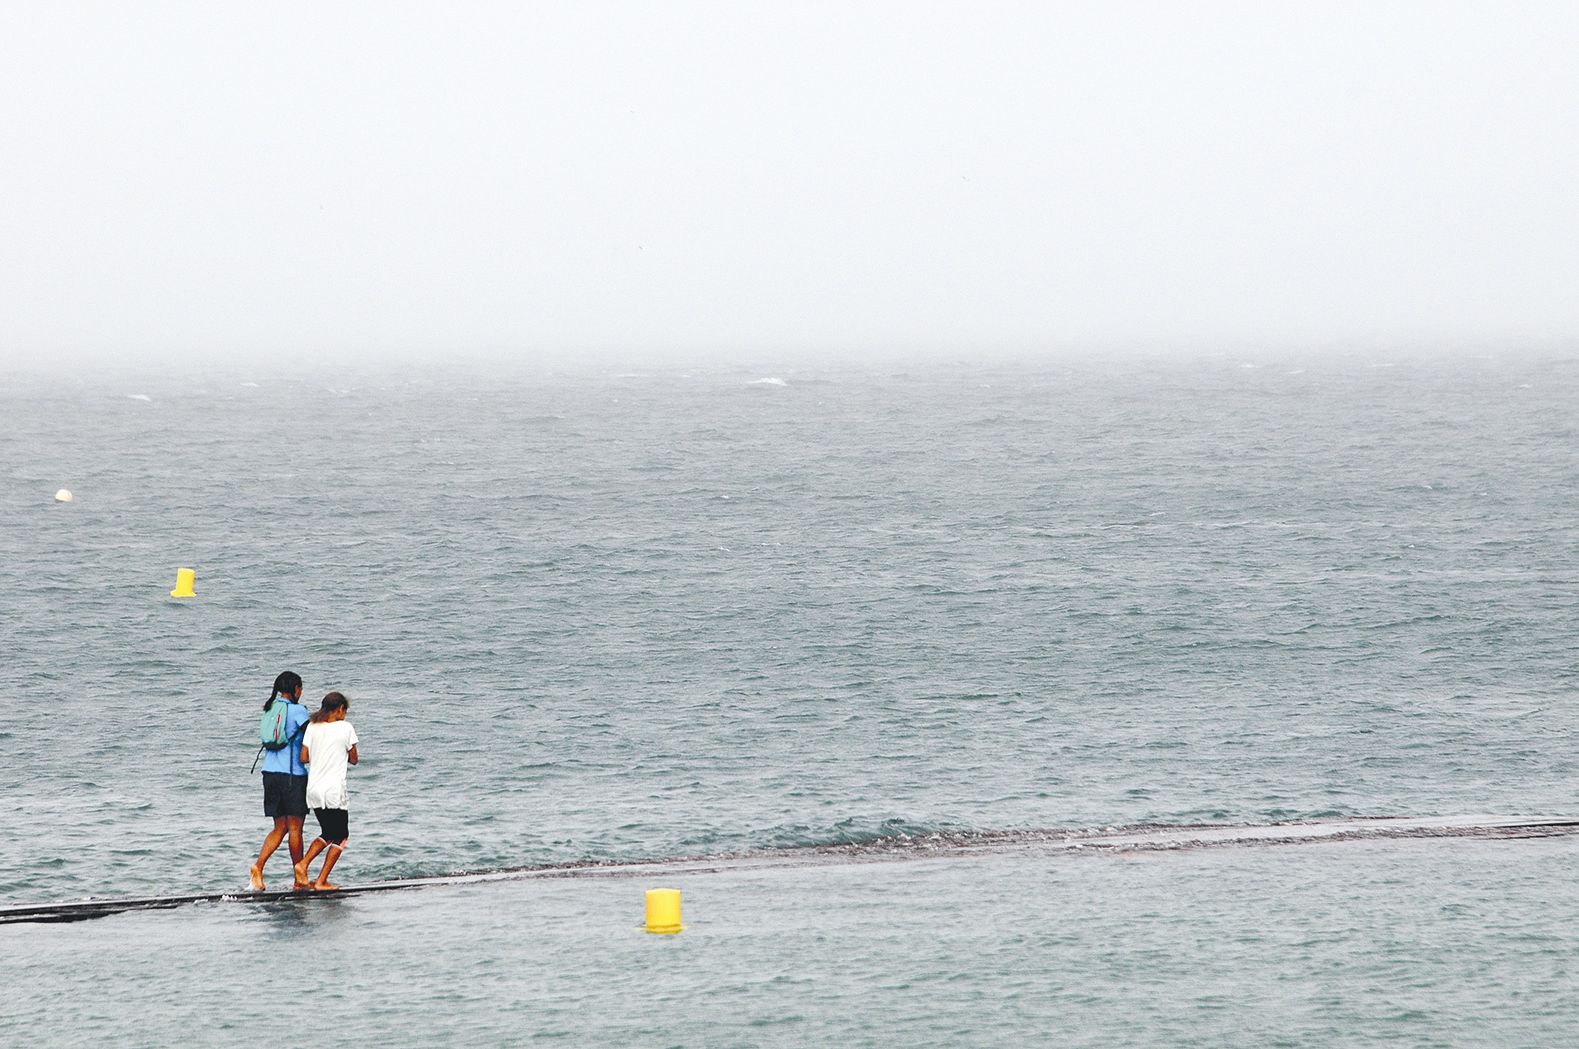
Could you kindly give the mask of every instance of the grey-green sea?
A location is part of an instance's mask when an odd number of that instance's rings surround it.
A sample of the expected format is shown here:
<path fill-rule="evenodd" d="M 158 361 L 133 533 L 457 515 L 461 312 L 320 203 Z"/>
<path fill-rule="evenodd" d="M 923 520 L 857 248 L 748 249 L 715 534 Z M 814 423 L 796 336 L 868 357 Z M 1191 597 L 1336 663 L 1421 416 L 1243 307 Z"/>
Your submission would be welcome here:
<path fill-rule="evenodd" d="M 0 903 L 242 890 L 265 832 L 256 725 L 276 673 L 298 671 L 311 706 L 331 688 L 350 695 L 362 762 L 350 772 L 351 845 L 335 874 L 345 884 L 494 868 L 655 861 L 861 842 L 889 846 L 882 861 L 680 866 L 663 875 L 508 880 L 334 899 L 212 903 L 62 924 L 0 924 L 0 1042 L 8 1045 L 1253 1046 L 1573 1046 L 1579 1011 L 1579 837 L 1403 839 L 1098 854 L 993 848 L 906 852 L 929 835 L 1409 816 L 1579 817 L 1575 641 L 1579 596 L 1579 355 L 1507 352 L 1235 353 L 978 363 L 775 363 L 730 367 L 223 365 L 58 373 L 26 361 L 0 369 Z M 680 888 L 688 927 L 673 937 L 641 930 L 644 889 Z M 196 598 L 170 598 L 178 566 L 196 570 Z M 272 888 L 290 882 L 284 849 L 266 871 Z"/>

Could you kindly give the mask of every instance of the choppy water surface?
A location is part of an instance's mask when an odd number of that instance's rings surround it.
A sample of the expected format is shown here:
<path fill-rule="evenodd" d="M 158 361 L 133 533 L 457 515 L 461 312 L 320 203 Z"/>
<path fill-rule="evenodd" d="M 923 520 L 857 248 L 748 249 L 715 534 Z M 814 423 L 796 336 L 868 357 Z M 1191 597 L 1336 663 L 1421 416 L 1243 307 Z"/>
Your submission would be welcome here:
<path fill-rule="evenodd" d="M 1570 1046 L 1576 1005 L 1572 930 L 1579 921 L 1578 847 L 1566 838 L 1556 842 L 1413 842 L 1046 861 L 1003 858 L 720 874 L 684 884 L 689 929 L 675 938 L 640 933 L 640 886 L 622 881 L 508 883 L 351 901 L 126 915 L 66 926 L 6 926 L 0 977 L 36 993 L 7 999 L 0 1016 L 47 1044 L 115 1045 L 256 1044 L 261 1032 L 286 1037 L 286 1022 L 257 1016 L 258 985 L 273 966 L 299 966 L 285 980 L 302 1001 L 291 1021 L 314 1032 L 309 1045 L 487 1045 L 537 1044 L 694 1046 L 911 1045 L 1452 1046 Z"/>
<path fill-rule="evenodd" d="M 1557 359 L 1247 361 L 1221 359 L 1034 367 L 473 376 L 386 374 L 102 376 L 59 383 L 12 375 L 0 383 L 0 646 L 6 661 L 0 902 L 238 887 L 264 829 L 249 741 L 271 678 L 282 668 L 351 695 L 365 763 L 352 773 L 353 845 L 341 869 L 355 881 L 512 864 L 674 856 L 929 831 L 1402 814 L 1574 814 L 1574 717 L 1579 365 Z M 222 1041 L 243 1041 L 248 977 L 268 951 L 346 957 L 339 1007 L 396 1013 L 426 1043 L 508 1043 L 530 1034 L 657 1044 L 879 1044 L 897 1033 L 924 1042 L 1113 1044 L 1180 1044 L 1344 1044 L 1388 1035 L 1413 1044 L 1566 1045 L 1542 1010 L 1561 1002 L 1572 950 L 1520 916 L 1573 914 L 1572 843 L 1406 842 L 1041 864 L 1022 857 L 714 876 L 684 887 L 693 929 L 664 946 L 637 933 L 640 885 L 486 886 L 276 911 L 175 912 L 0 932 L 0 971 L 32 1001 L 0 1012 L 45 1041 L 96 1043 L 119 1029 L 157 1045 L 202 1010 Z M 177 565 L 198 569 L 198 600 L 168 600 Z M 1527 1010 L 1498 1043 L 1489 1016 L 1515 999 Z M 76 1017 L 71 1033 L 38 1023 L 47 1007 Z"/>

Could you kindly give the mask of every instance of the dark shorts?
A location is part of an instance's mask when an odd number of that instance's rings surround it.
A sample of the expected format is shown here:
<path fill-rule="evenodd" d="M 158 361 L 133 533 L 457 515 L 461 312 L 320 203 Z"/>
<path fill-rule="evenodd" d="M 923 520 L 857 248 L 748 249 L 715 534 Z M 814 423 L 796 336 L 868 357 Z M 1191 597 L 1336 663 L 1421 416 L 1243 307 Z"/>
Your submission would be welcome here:
<path fill-rule="evenodd" d="M 270 817 L 305 817 L 308 811 L 306 800 L 307 777 L 280 773 L 263 772 L 264 798 L 264 814 Z"/>
<path fill-rule="evenodd" d="M 348 809 L 317 808 L 312 811 L 320 827 L 320 837 L 332 846 L 344 843 L 348 837 Z"/>

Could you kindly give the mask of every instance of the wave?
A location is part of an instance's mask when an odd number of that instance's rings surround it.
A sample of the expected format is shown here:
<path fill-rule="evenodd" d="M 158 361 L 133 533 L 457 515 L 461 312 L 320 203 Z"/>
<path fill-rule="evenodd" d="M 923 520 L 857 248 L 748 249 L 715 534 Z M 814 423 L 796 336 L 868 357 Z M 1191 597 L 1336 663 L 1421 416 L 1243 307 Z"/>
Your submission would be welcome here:
<path fill-rule="evenodd" d="M 718 853 L 701 853 L 669 859 L 597 861 L 599 867 L 691 863 L 742 864 L 773 860 L 812 865 L 827 860 L 888 857 L 897 859 L 1037 851 L 1130 852 L 1387 839 L 1458 838 L 1503 839 L 1579 835 L 1579 819 L 1564 817 L 1526 817 L 1458 816 L 1420 817 L 1338 815 L 1329 811 L 1320 815 L 1265 823 L 1152 823 L 1056 828 L 977 829 L 888 818 L 871 825 L 848 819 L 824 828 L 792 825 L 765 832 L 762 847 Z M 680 848 L 706 848 L 707 841 L 682 842 Z M 535 869 L 545 871 L 577 864 L 560 864 Z"/>
<path fill-rule="evenodd" d="M 815 828 L 805 825 L 791 825 L 774 829 L 765 835 L 765 846 L 770 849 L 792 849 L 871 845 L 887 842 L 904 843 L 943 833 L 969 833 L 942 825 L 932 825 L 899 818 L 888 818 L 873 824 L 865 824 L 854 819 L 843 820 L 829 827 Z"/>

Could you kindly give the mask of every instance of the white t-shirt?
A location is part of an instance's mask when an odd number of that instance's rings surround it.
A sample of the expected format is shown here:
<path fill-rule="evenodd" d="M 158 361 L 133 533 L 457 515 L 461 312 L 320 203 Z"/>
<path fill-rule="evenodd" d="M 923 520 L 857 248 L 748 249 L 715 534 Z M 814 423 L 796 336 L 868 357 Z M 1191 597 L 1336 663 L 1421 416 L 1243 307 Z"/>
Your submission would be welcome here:
<path fill-rule="evenodd" d="M 308 752 L 307 804 L 311 808 L 348 809 L 347 776 L 349 750 L 359 741 L 350 721 L 344 721 L 308 723 L 302 742 Z"/>

